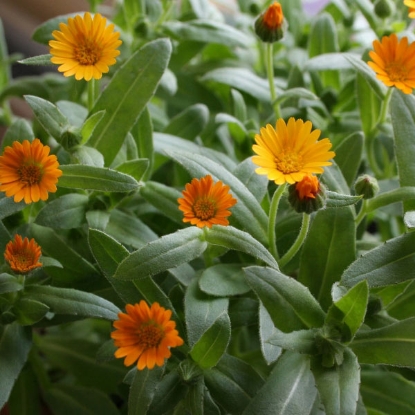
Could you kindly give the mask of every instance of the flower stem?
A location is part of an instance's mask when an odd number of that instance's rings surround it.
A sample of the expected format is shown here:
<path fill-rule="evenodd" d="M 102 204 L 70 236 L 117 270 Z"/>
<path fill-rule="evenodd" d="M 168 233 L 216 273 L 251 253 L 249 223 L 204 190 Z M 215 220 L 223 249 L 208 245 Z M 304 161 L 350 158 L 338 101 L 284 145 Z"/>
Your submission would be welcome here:
<path fill-rule="evenodd" d="M 91 111 L 95 103 L 99 89 L 97 87 L 97 83 L 98 83 L 93 77 L 90 81 L 89 80 L 87 85 L 88 91 L 88 110 Z"/>
<path fill-rule="evenodd" d="M 360 210 L 358 214 L 355 219 L 356 227 L 359 226 L 359 225 L 364 218 L 367 213 L 368 201 L 364 199 Z"/>
<path fill-rule="evenodd" d="M 282 268 L 294 257 L 299 250 L 303 244 L 307 235 L 309 227 L 310 221 L 310 215 L 303 212 L 302 225 L 300 231 L 294 243 L 281 259 L 279 262 L 279 266 Z"/>
<path fill-rule="evenodd" d="M 270 251 L 276 260 L 278 260 L 279 256 L 276 244 L 276 240 L 275 227 L 277 213 L 280 199 L 287 185 L 284 183 L 277 188 L 272 198 L 269 212 L 268 233 L 268 238 Z"/>
<path fill-rule="evenodd" d="M 266 43 L 266 66 L 269 85 L 271 97 L 271 101 L 275 114 L 277 120 L 281 118 L 281 114 L 279 104 L 275 102 L 277 97 L 275 86 L 274 76 L 273 53 L 273 43 Z"/>
<path fill-rule="evenodd" d="M 382 104 L 381 110 L 378 122 L 377 123 L 377 127 L 381 126 L 386 120 L 387 114 L 388 114 L 389 104 L 391 97 L 391 93 L 392 95 L 393 88 L 388 88 L 388 90 L 385 96 L 385 98 Z"/>

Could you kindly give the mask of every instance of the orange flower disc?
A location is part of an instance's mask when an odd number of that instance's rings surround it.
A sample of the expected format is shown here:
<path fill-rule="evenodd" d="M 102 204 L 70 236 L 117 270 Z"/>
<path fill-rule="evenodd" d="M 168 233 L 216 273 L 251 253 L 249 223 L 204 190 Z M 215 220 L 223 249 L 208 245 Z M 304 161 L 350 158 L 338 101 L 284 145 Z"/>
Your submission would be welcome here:
<path fill-rule="evenodd" d="M 25 274 L 34 269 L 43 266 L 39 261 L 41 254 L 41 249 L 33 238 L 29 241 L 26 236 L 23 240 L 20 235 L 16 234 L 13 240 L 6 245 L 4 256 L 10 267 L 14 271 L 21 274 Z"/>

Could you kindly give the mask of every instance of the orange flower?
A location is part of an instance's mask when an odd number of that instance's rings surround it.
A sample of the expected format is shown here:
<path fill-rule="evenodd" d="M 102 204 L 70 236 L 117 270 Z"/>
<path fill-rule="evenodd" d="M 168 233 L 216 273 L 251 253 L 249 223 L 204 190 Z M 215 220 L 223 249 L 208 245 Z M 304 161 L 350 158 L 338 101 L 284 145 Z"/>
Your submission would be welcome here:
<path fill-rule="evenodd" d="M 29 241 L 26 236 L 23 240 L 20 235 L 16 234 L 14 240 L 9 242 L 6 246 L 4 256 L 10 267 L 14 271 L 18 273 L 25 274 L 33 269 L 43 266 L 39 261 L 41 254 L 41 249 L 33 238 Z"/>
<path fill-rule="evenodd" d="M 115 357 L 120 358 L 126 357 L 124 361 L 125 366 L 129 366 L 133 364 L 137 361 L 137 367 L 140 371 L 145 368 L 153 369 L 155 365 L 159 366 L 163 366 L 165 358 L 169 358 L 171 355 L 170 347 L 180 346 L 184 343 L 178 332 L 175 328 L 176 324 L 171 318 L 172 312 L 162 307 L 156 301 L 150 308 L 146 302 L 141 300 L 139 304 L 132 305 L 127 303 L 126 308 L 126 313 L 118 313 L 119 319 L 112 324 L 117 329 L 110 334 L 119 350 L 115 351 Z"/>
<path fill-rule="evenodd" d="M 256 145 L 253 145 L 253 150 L 257 155 L 252 158 L 253 163 L 260 167 L 255 170 L 257 174 L 263 175 L 267 175 L 268 179 L 274 181 L 278 186 L 285 183 L 292 184 L 301 181 L 306 174 L 317 173 L 323 173 L 323 166 L 328 166 L 332 164 L 329 159 L 335 156 L 334 151 L 329 151 L 332 145 L 328 137 L 318 141 L 320 134 L 320 130 L 311 131 L 313 124 L 309 121 L 304 122 L 301 119 L 295 120 L 292 116 L 287 123 L 282 119 L 277 119 L 276 128 L 269 124 L 265 127 L 261 128 L 260 133 L 255 136 Z"/>
<path fill-rule="evenodd" d="M 301 201 L 302 200 L 306 198 L 311 198 L 315 199 L 317 193 L 319 192 L 320 188 L 319 182 L 316 176 L 312 175 L 306 175 L 301 181 L 296 183 L 296 190 Z"/>
<path fill-rule="evenodd" d="M 213 224 L 217 224 L 225 226 L 229 224 L 227 217 L 231 215 L 231 211 L 226 210 L 236 204 L 237 200 L 229 193 L 230 187 L 224 184 L 220 181 L 214 184 L 211 176 L 207 175 L 199 180 L 195 178 L 190 183 L 186 184 L 185 189 L 182 193 L 184 198 L 178 198 L 179 209 L 184 212 L 183 222 L 189 222 L 193 225 L 197 225 L 200 228 L 206 226 L 210 228 Z"/>
<path fill-rule="evenodd" d="M 281 4 L 277 2 L 275 2 L 271 5 L 270 5 L 264 14 L 263 19 L 265 25 L 270 29 L 274 29 L 281 26 L 282 22 L 283 24 L 284 17 Z"/>
<path fill-rule="evenodd" d="M 415 18 L 415 0 L 404 0 L 404 5 L 405 5 L 409 8 L 409 12 L 408 16 L 411 18 Z"/>
<path fill-rule="evenodd" d="M 404 37 L 399 41 L 395 33 L 389 36 L 384 36 L 380 43 L 377 39 L 373 43 L 374 51 L 368 52 L 372 60 L 367 63 L 376 73 L 376 77 L 382 81 L 388 87 L 394 86 L 409 95 L 415 87 L 415 41 L 408 45 L 408 38 Z"/>
<path fill-rule="evenodd" d="M 107 20 L 98 13 L 92 18 L 90 13 L 85 13 L 83 18 L 79 15 L 68 19 L 68 24 L 62 23 L 59 24 L 60 31 L 55 30 L 52 34 L 55 39 L 49 42 L 50 52 L 53 56 L 51 62 L 60 65 L 58 71 L 63 72 L 64 76 L 68 77 L 74 75 L 77 80 L 85 79 L 87 81 L 93 79 L 100 79 L 103 73 L 107 73 L 110 66 L 116 63 L 116 58 L 120 53 L 117 49 L 123 41 L 119 40 L 120 32 L 114 32 L 114 24 L 107 25 Z"/>
<path fill-rule="evenodd" d="M 27 139 L 21 143 L 17 141 L 13 143 L 12 147 L 8 146 L 5 148 L 4 153 L 0 158 L 0 191 L 4 191 L 7 197 L 14 196 L 14 201 L 19 202 L 24 199 L 25 203 L 35 202 L 48 199 L 48 192 L 56 192 L 56 185 L 58 178 L 62 175 L 62 171 L 58 169 L 59 164 L 55 155 L 49 155 L 50 147 L 42 144 L 39 139 L 35 139 L 31 144 Z"/>

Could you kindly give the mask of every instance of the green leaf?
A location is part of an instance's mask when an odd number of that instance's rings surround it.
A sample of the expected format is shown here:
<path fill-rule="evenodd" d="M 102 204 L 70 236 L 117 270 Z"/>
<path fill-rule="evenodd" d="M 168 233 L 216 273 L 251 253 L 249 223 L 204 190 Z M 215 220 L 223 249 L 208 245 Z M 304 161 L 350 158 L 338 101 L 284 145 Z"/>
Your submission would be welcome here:
<path fill-rule="evenodd" d="M 185 308 L 186 323 L 188 342 L 189 346 L 193 347 L 207 329 L 209 329 L 213 324 L 223 313 L 227 311 L 229 300 L 226 298 L 216 298 L 209 296 L 201 291 L 198 285 L 198 279 L 194 278 L 190 283 L 186 291 L 184 300 Z"/>
<path fill-rule="evenodd" d="M 345 195 L 330 191 L 326 191 L 326 197 L 327 195 L 326 203 L 326 207 L 329 208 L 336 208 L 350 206 L 355 204 L 361 200 L 363 196 L 362 195 L 356 196 Z"/>
<path fill-rule="evenodd" d="M 15 302 L 11 310 L 13 314 L 17 317 L 17 322 L 23 326 L 32 325 L 40 320 L 45 317 L 49 310 L 49 307 L 41 302 L 23 297 L 22 297 L 17 301 Z"/>
<path fill-rule="evenodd" d="M 412 132 L 415 127 L 415 99 L 410 95 L 402 93 L 394 88 L 390 103 L 390 108 L 395 144 L 395 154 L 398 170 L 400 186 L 415 186 L 415 169 L 413 161 L 415 156 L 415 150 L 413 147 L 413 136 Z M 415 203 L 413 200 L 404 202 L 404 211 L 415 210 Z"/>
<path fill-rule="evenodd" d="M 52 55 L 50 54 L 42 54 L 44 55 L 39 55 L 19 60 L 18 63 L 26 65 L 38 65 L 43 66 L 54 65 L 51 61 Z"/>
<path fill-rule="evenodd" d="M 357 331 L 360 327 L 364 320 L 369 298 L 369 289 L 367 281 L 363 280 L 351 289 L 340 299 L 331 305 L 327 313 L 326 322 L 327 325 L 336 327 L 342 333 L 342 341 L 347 342 L 351 341 Z"/>
<path fill-rule="evenodd" d="M 67 385 L 62 385 L 54 384 L 54 386 L 44 391 L 44 397 L 48 406 L 53 412 L 57 414 L 61 413 L 83 415 L 99 414 L 106 415 L 119 415 L 119 412 L 117 408 L 110 398 L 104 392 L 91 388 L 86 388 L 69 384 Z"/>
<path fill-rule="evenodd" d="M 248 69 L 244 68 L 222 67 L 224 68 L 218 68 L 208 72 L 198 79 L 203 83 L 212 82 L 216 82 L 227 85 L 250 95 L 261 102 L 269 103 L 271 99 L 268 81 L 265 79 L 260 77 Z"/>
<path fill-rule="evenodd" d="M 39 212 L 35 221 L 38 225 L 47 226 L 56 229 L 70 229 L 79 227 L 83 225 L 85 221 L 85 213 L 89 200 L 88 196 L 74 193 L 65 195 L 46 204 Z"/>
<path fill-rule="evenodd" d="M 37 42 L 47 45 L 49 41 L 54 39 L 52 35 L 52 31 L 59 29 L 59 23 L 63 23 L 67 24 L 68 18 L 76 16 L 79 13 L 71 13 L 69 14 L 61 15 L 57 17 L 50 19 L 38 26 L 32 35 L 32 39 Z"/>
<path fill-rule="evenodd" d="M 208 369 L 215 366 L 225 352 L 229 343 L 231 335 L 231 325 L 229 317 L 227 313 L 223 313 L 215 320 L 211 327 L 206 330 L 198 341 L 193 346 L 190 352 L 192 359 L 203 369 Z"/>
<path fill-rule="evenodd" d="M 126 249 L 118 242 L 110 236 L 101 231 L 93 229 L 89 229 L 88 236 L 88 242 L 92 252 L 103 274 L 123 301 L 128 304 L 134 304 L 142 299 L 138 292 L 134 284 L 130 281 L 122 281 L 112 278 L 118 266 L 129 254 L 128 250 Z"/>
<path fill-rule="evenodd" d="M 415 415 L 415 386 L 414 382 L 404 378 L 402 375 L 382 370 L 362 370 L 361 377 L 362 382 L 360 388 L 365 405 L 369 408 L 373 408 L 388 414 L 399 415 Z"/>
<path fill-rule="evenodd" d="M 213 225 L 205 235 L 205 239 L 208 243 L 221 246 L 246 253 L 264 262 L 268 265 L 276 269 L 279 269 L 277 263 L 267 249 L 249 234 L 236 228 L 228 226 Z"/>
<path fill-rule="evenodd" d="M 110 302 L 94 294 L 69 288 L 61 288 L 49 286 L 41 286 L 33 285 L 25 287 L 24 298 L 41 302 L 49 307 L 51 312 L 58 314 L 74 315 L 84 317 L 92 317 L 101 318 L 109 320 L 116 320 L 120 310 Z"/>
<path fill-rule="evenodd" d="M 30 125 L 26 120 L 22 119 L 18 119 L 12 123 L 7 129 L 4 135 L 1 143 L 0 148 L 3 151 L 6 146 L 12 146 L 14 141 L 22 142 L 25 140 L 32 142 L 34 138 L 34 134 Z M 0 212 L 2 211 L 0 208 Z"/>
<path fill-rule="evenodd" d="M 308 287 L 313 295 L 319 302 L 324 309 L 327 309 L 332 302 L 331 297 L 331 288 L 334 283 L 339 280 L 344 270 L 355 258 L 355 226 L 354 217 L 349 207 L 342 208 L 319 210 L 316 215 L 312 223 L 306 240 L 302 250 L 298 281 Z"/>
<path fill-rule="evenodd" d="M 207 43 L 216 43 L 226 45 L 230 47 L 238 47 L 247 48 L 253 41 L 253 39 L 243 32 L 227 24 L 214 20 L 203 20 L 201 19 L 184 22 L 174 21 L 165 22 L 162 27 L 170 36 L 180 40 L 190 40 Z"/>
<path fill-rule="evenodd" d="M 134 125 L 139 116 L 153 95 L 167 66 L 171 52 L 171 42 L 167 39 L 158 39 L 147 43 L 130 57 L 118 70 L 113 76 L 110 82 L 101 94 L 91 112 L 91 116 L 100 111 L 105 111 L 101 121 L 96 126 L 88 142 L 89 145 L 95 148 L 103 154 L 106 165 L 110 165 L 121 147 L 123 139 Z M 114 95 L 121 98 L 114 100 Z M 121 138 L 114 141 L 114 137 Z"/>
<path fill-rule="evenodd" d="M 415 243 L 415 233 L 407 233 L 386 242 L 382 245 L 370 251 L 353 262 L 342 275 L 341 284 L 347 287 L 351 287 L 363 280 L 367 280 L 369 287 L 377 287 L 399 283 L 414 278 L 412 274 L 407 271 L 413 267 L 415 255 L 413 248 Z"/>
<path fill-rule="evenodd" d="M 165 367 L 157 367 L 157 366 L 150 370 L 146 368 L 143 370 L 136 370 L 135 372 L 134 379 L 130 387 L 128 403 L 128 415 L 139 415 L 146 414 L 149 407 L 153 399 L 157 387 L 161 379 Z"/>
<path fill-rule="evenodd" d="M 127 174 L 134 178 L 135 180 L 140 181 L 148 168 L 149 164 L 148 159 L 135 159 L 133 160 L 129 160 L 115 167 L 117 171 Z"/>
<path fill-rule="evenodd" d="M 132 177 L 126 174 L 111 169 L 85 165 L 61 165 L 60 168 L 64 174 L 59 178 L 58 185 L 59 187 L 83 189 L 86 190 L 92 190 L 114 192 L 129 192 L 135 190 L 139 187 L 139 183 Z"/>
<path fill-rule="evenodd" d="M 215 296 L 222 296 L 224 297 L 244 294 L 250 291 L 250 287 L 246 284 L 243 270 L 241 264 L 216 264 L 204 270 L 201 275 L 199 282 L 200 289 L 207 294 Z"/>
<path fill-rule="evenodd" d="M 331 368 L 326 368 L 317 362 L 311 367 L 322 404 L 324 404 L 325 415 L 352 415 L 356 414 L 357 403 L 359 395 L 360 377 L 360 367 L 356 357 L 348 348 L 344 353 L 344 358 L 343 363 L 339 366 L 336 365 Z"/>
<path fill-rule="evenodd" d="M 17 280 L 17 278 L 11 275 L 5 273 L 1 273 L 0 276 L 0 294 L 8 293 L 13 292 L 19 291 L 23 289 L 23 285 Z"/>
<path fill-rule="evenodd" d="M 336 162 L 342 172 L 345 179 L 349 187 L 351 187 L 355 181 L 362 157 L 364 138 L 361 132 L 355 132 L 344 138 L 336 148 Z"/>
<path fill-rule="evenodd" d="M 289 99 L 299 99 L 301 98 L 307 100 L 318 100 L 318 97 L 312 92 L 307 89 L 300 87 L 294 87 L 296 88 L 291 88 L 285 91 L 278 95 L 278 97 L 275 101 L 275 103 L 281 103 Z"/>
<path fill-rule="evenodd" d="M 14 199 L 11 197 L 6 197 L 4 193 L 0 193 L 0 220 L 1 220 L 18 212 L 22 210 L 27 206 L 25 202 L 24 201 L 18 202 L 14 202 Z"/>
<path fill-rule="evenodd" d="M 190 140 L 194 140 L 203 131 L 207 124 L 209 119 L 209 109 L 203 104 L 196 104 L 187 108 L 182 112 L 171 119 L 170 123 L 165 128 L 162 132 L 181 137 Z"/>
<path fill-rule="evenodd" d="M 31 95 L 25 95 L 25 99 L 33 111 L 35 115 L 39 122 L 46 131 L 54 138 L 59 142 L 61 142 L 61 137 L 64 132 L 69 130 L 71 126 L 68 121 L 68 120 L 56 106 L 50 102 L 44 99 Z"/>
<path fill-rule="evenodd" d="M 244 269 L 248 283 L 255 292 L 269 313 L 277 329 L 285 332 L 289 332 L 306 328 L 321 327 L 324 322 L 325 315 L 319 304 L 311 294 L 308 289 L 294 279 L 286 276 L 278 271 L 273 269 L 264 267 L 253 266 Z"/>
<path fill-rule="evenodd" d="M 32 345 L 31 334 L 31 329 L 20 326 L 16 322 L 5 326 L 0 326 L 0 403 L 0 407 L 3 407 L 7 401 L 14 384 L 26 361 Z"/>
<path fill-rule="evenodd" d="M 102 154 L 95 149 L 91 147 L 84 145 L 77 145 L 71 149 L 72 160 L 78 164 L 84 165 L 88 165 L 101 168 L 104 167 L 104 160 Z"/>
<path fill-rule="evenodd" d="M 259 315 L 259 338 L 261 347 L 261 351 L 264 358 L 267 364 L 269 365 L 278 359 L 282 352 L 281 348 L 272 344 L 268 341 L 275 333 L 280 332 L 275 327 L 269 314 L 266 308 L 260 302 Z"/>
<path fill-rule="evenodd" d="M 290 333 L 286 333 L 276 330 L 273 335 L 269 337 L 268 342 L 272 345 L 277 346 L 283 349 L 288 350 L 292 350 L 301 353 L 310 355 L 314 355 L 318 353 L 318 350 L 316 346 L 316 335 L 317 329 L 312 329 L 308 330 L 302 330 L 294 331 Z"/>
<path fill-rule="evenodd" d="M 410 367 L 415 369 L 415 318 L 409 318 L 378 329 L 366 330 L 360 330 L 352 342 L 349 346 L 357 356 L 360 363 L 379 364 Z"/>
<path fill-rule="evenodd" d="M 214 181 L 220 180 L 226 185 L 230 186 L 231 192 L 238 202 L 232 208 L 232 213 L 238 221 L 255 239 L 264 244 L 268 243 L 267 234 L 267 216 L 262 208 L 251 192 L 246 188 L 244 184 L 231 173 L 222 166 L 206 157 L 201 155 L 189 153 L 184 151 L 180 153 L 169 151 L 168 155 L 186 168 L 193 177 L 203 177 L 210 173 Z"/>
<path fill-rule="evenodd" d="M 116 278 L 123 280 L 143 279 L 192 260 L 196 258 L 203 253 L 206 248 L 207 243 L 201 239 L 203 232 L 200 228 L 190 227 L 165 236 L 148 244 L 131 254 L 121 262 L 114 276 Z"/>
<path fill-rule="evenodd" d="M 309 415 L 316 397 L 317 393 L 314 383 L 314 379 L 310 369 L 310 362 L 308 356 L 288 351 L 279 359 L 264 385 L 250 402 L 242 415 L 268 415 L 272 413 L 280 415 Z"/>
<path fill-rule="evenodd" d="M 106 110 L 104 110 L 96 112 L 89 117 L 85 121 L 82 127 L 81 131 L 81 135 L 82 139 L 80 144 L 84 144 L 88 141 L 92 134 L 95 128 L 102 119 L 105 114 Z"/>

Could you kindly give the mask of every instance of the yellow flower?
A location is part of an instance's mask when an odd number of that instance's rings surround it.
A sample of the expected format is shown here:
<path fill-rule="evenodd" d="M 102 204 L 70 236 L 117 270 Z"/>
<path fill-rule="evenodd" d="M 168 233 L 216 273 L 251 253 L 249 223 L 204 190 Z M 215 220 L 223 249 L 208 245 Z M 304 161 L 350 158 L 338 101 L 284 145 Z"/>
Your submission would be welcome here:
<path fill-rule="evenodd" d="M 415 18 L 415 0 L 404 0 L 404 5 L 408 7 L 409 8 L 409 12 L 408 16 L 411 18 Z"/>
<path fill-rule="evenodd" d="M 116 63 L 116 58 L 120 53 L 117 49 L 123 41 L 119 40 L 120 32 L 114 32 L 114 24 L 110 24 L 106 27 L 107 20 L 98 13 L 92 18 L 90 13 L 85 13 L 83 19 L 79 14 L 74 18 L 68 18 L 68 24 L 62 23 L 59 24 L 60 31 L 56 30 L 51 33 L 56 40 L 49 40 L 50 52 L 53 56 L 51 62 L 60 65 L 58 71 L 63 72 L 64 76 L 68 77 L 74 75 L 77 80 L 85 79 L 87 81 L 93 79 L 100 79 L 103 73 L 107 73 L 110 66 Z"/>
<path fill-rule="evenodd" d="M 214 184 L 211 176 L 207 175 L 199 180 L 195 178 L 190 183 L 186 184 L 185 189 L 182 193 L 184 198 L 178 198 L 179 209 L 184 212 L 183 222 L 189 222 L 193 225 L 197 225 L 200 228 L 206 226 L 210 228 L 213 224 L 217 224 L 227 226 L 229 223 L 226 218 L 231 215 L 231 211 L 226 210 L 236 204 L 237 200 L 229 193 L 230 187 L 224 184 L 220 181 Z"/>
<path fill-rule="evenodd" d="M 25 203 L 35 202 L 48 199 L 48 192 L 56 192 L 56 185 L 58 178 L 62 175 L 62 171 L 58 169 L 59 164 L 55 155 L 49 155 L 50 147 L 42 144 L 39 139 L 35 139 L 32 143 L 25 139 L 22 143 L 16 141 L 10 146 L 6 147 L 2 156 L 0 156 L 0 191 L 5 192 L 7 197 L 14 196 L 14 201 L 19 202 L 24 199 Z"/>
<path fill-rule="evenodd" d="M 14 240 L 9 242 L 6 246 L 4 256 L 10 267 L 14 271 L 23 274 L 43 265 L 39 261 L 41 254 L 41 249 L 33 238 L 29 241 L 26 236 L 23 240 L 20 235 L 16 234 Z"/>
<path fill-rule="evenodd" d="M 369 54 L 372 60 L 367 63 L 376 73 L 377 78 L 381 80 L 388 87 L 394 86 L 409 95 L 415 86 L 415 41 L 408 45 L 408 39 L 406 36 L 399 41 L 395 33 L 388 36 L 384 36 L 381 41 L 375 40 L 373 43 L 374 51 L 370 51 Z"/>
<path fill-rule="evenodd" d="M 296 189 L 298 196 L 300 200 L 312 198 L 315 199 L 317 193 L 319 192 L 320 188 L 319 182 L 316 176 L 312 175 L 306 175 L 301 181 L 296 183 Z"/>
<path fill-rule="evenodd" d="M 255 136 L 256 145 L 253 145 L 253 150 L 257 155 L 252 158 L 253 163 L 257 165 L 256 173 L 262 175 L 267 175 L 268 179 L 273 181 L 278 185 L 286 183 L 292 184 L 301 181 L 303 177 L 309 174 L 323 172 L 323 166 L 328 166 L 333 163 L 327 161 L 336 155 L 333 151 L 329 151 L 332 145 L 328 137 L 318 141 L 321 132 L 318 130 L 311 131 L 313 124 L 309 121 L 304 122 L 300 119 L 290 118 L 287 125 L 283 119 L 279 119 L 276 124 L 276 130 L 270 123 L 265 127 L 261 128 L 260 133 Z"/>
<path fill-rule="evenodd" d="M 155 301 L 150 308 L 146 302 L 142 300 L 139 304 L 132 305 L 127 303 L 126 308 L 126 313 L 118 313 L 119 319 L 112 324 L 117 329 L 110 334 L 113 339 L 116 347 L 115 357 L 120 358 L 125 358 L 124 365 L 129 366 L 133 364 L 137 361 L 137 367 L 140 371 L 145 368 L 153 369 L 155 365 L 159 366 L 163 366 L 165 358 L 169 358 L 171 354 L 170 348 L 182 345 L 183 341 L 178 332 L 175 328 L 176 324 L 171 318 L 172 312 L 162 307 Z"/>

